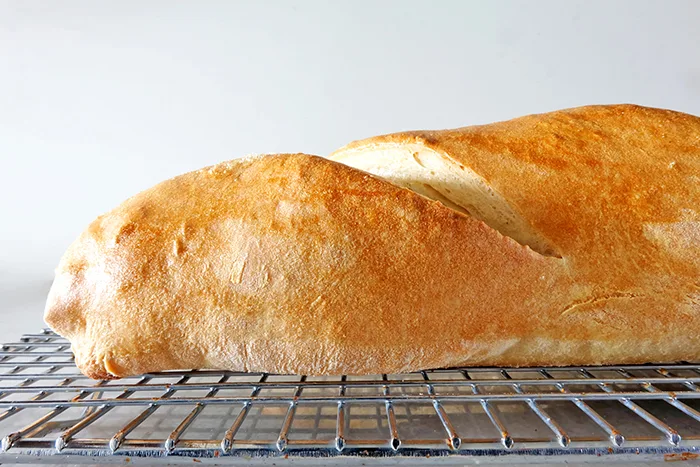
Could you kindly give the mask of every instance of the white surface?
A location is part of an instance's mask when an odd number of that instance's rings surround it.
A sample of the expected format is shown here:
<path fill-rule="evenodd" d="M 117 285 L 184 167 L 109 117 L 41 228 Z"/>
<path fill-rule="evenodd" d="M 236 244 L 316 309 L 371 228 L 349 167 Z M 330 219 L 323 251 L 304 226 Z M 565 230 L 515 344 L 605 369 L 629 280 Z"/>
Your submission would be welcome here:
<path fill-rule="evenodd" d="M 176 2 L 0 1 L 0 236 L 0 342 L 40 328 L 43 302 L 55 266 L 65 248 L 92 219 L 134 193 L 172 175 L 252 152 L 299 151 L 324 154 L 356 138 L 407 129 L 456 127 L 585 104 L 630 102 L 700 114 L 700 1 L 548 1 L 480 2 L 458 1 Z"/>

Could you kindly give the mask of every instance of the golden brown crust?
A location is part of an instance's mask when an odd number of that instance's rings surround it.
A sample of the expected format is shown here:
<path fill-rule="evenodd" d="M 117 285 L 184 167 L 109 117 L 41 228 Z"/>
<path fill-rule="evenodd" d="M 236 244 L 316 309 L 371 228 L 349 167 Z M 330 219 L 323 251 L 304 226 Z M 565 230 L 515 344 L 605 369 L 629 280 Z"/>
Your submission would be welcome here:
<path fill-rule="evenodd" d="M 91 377 L 124 376 L 167 369 L 208 367 L 281 373 L 332 374 L 386 373 L 459 365 L 555 365 L 700 360 L 700 233 L 700 119 L 688 115 L 630 106 L 599 106 L 563 111 L 484 126 L 437 132 L 401 133 L 353 143 L 340 151 L 363 150 L 384 144 L 422 144 L 476 171 L 557 248 L 561 258 L 540 255 L 475 219 L 365 173 L 326 159 L 301 154 L 269 156 L 229 162 L 173 178 L 137 195 L 94 222 L 69 249 L 62 260 L 47 304 L 45 320 L 58 332 L 71 340 L 80 369 Z"/>

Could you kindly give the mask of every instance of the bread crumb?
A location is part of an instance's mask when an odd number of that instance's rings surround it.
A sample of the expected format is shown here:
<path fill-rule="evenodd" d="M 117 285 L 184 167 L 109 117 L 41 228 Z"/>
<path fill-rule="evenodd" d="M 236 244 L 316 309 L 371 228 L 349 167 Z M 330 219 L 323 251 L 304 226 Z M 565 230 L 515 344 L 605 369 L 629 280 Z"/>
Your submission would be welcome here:
<path fill-rule="evenodd" d="M 232 283 L 239 284 L 243 281 L 242 280 L 243 275 L 246 265 L 246 259 L 238 260 L 234 262 L 232 267 L 230 279 Z"/>

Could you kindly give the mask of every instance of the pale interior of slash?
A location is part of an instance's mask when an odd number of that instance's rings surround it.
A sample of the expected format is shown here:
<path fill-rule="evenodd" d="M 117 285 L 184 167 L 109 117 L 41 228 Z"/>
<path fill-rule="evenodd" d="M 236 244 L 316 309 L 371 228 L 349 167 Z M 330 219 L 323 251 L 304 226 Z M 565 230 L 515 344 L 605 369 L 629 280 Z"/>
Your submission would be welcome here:
<path fill-rule="evenodd" d="M 418 145 L 392 144 L 354 150 L 342 150 L 330 156 L 331 159 L 370 173 L 429 198 L 440 202 L 451 209 L 467 214 L 482 221 L 492 228 L 541 254 L 549 256 L 557 256 L 555 249 L 530 226 L 527 221 L 513 211 L 505 199 L 488 185 L 486 181 L 471 169 L 455 163 L 437 152 Z"/>

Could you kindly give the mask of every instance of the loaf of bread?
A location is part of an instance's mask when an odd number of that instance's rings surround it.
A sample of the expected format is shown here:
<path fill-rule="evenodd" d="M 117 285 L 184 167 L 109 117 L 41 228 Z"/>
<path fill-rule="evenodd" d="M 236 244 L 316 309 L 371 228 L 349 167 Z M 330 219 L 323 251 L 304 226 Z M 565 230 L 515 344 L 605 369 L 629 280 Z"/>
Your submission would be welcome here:
<path fill-rule="evenodd" d="M 410 132 L 377 137 L 350 144 L 326 158 L 297 154 L 258 156 L 227 162 L 170 179 L 133 197 L 98 219 L 72 244 L 61 261 L 46 305 L 45 320 L 55 331 L 71 340 L 79 369 L 93 378 L 113 378 L 169 369 L 205 368 L 319 375 L 387 373 L 466 365 L 565 365 L 700 361 L 700 118 L 676 112 L 625 105 L 585 107 L 456 130 Z"/>

